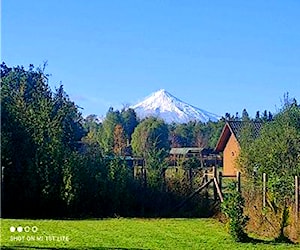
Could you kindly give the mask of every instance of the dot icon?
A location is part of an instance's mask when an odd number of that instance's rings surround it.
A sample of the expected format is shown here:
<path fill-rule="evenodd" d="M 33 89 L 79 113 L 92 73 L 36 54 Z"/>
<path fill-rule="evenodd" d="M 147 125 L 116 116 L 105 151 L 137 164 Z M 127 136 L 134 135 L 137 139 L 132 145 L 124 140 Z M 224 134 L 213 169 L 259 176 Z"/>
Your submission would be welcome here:
<path fill-rule="evenodd" d="M 12 232 L 12 233 L 16 231 L 16 228 L 12 226 L 10 228 L 10 232 Z"/>
<path fill-rule="evenodd" d="M 24 231 L 23 230 L 23 229 L 20 225 L 18 228 L 17 226 L 17 231 L 20 232 Z"/>

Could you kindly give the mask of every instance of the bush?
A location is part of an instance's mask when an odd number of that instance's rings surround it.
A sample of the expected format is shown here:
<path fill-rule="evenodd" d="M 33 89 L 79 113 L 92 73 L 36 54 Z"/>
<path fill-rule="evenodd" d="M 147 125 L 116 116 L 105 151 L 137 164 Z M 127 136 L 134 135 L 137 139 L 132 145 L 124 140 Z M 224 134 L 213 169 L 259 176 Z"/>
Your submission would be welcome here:
<path fill-rule="evenodd" d="M 249 238 L 246 232 L 245 233 L 245 228 L 248 221 L 248 217 L 245 216 L 243 212 L 244 210 L 245 201 L 241 194 L 241 193 L 236 190 L 236 182 L 234 182 L 229 185 L 229 193 L 225 194 L 224 197 L 224 201 L 221 205 L 222 212 L 227 216 L 228 220 L 229 231 L 230 235 L 234 238 L 235 241 L 240 242 L 248 242 Z"/>

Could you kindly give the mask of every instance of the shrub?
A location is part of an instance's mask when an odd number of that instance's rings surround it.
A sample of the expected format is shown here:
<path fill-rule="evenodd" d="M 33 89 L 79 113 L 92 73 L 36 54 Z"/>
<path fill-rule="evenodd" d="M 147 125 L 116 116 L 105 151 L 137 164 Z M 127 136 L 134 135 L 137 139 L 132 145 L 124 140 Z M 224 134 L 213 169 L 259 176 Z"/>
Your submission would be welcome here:
<path fill-rule="evenodd" d="M 224 195 L 224 200 L 222 204 L 221 205 L 222 212 L 227 216 L 228 220 L 229 233 L 233 237 L 235 241 L 240 242 L 245 242 L 249 241 L 249 238 L 246 232 L 245 233 L 245 228 L 248 221 L 248 217 L 245 216 L 243 212 L 244 210 L 245 201 L 241 194 L 241 193 L 236 190 L 236 182 L 232 182 L 229 186 L 229 192 Z"/>

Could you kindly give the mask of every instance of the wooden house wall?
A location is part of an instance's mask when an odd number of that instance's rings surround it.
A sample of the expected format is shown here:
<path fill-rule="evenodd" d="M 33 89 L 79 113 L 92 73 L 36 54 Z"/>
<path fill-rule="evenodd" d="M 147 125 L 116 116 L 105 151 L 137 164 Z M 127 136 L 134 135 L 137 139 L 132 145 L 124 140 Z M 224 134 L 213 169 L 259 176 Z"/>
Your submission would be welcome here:
<path fill-rule="evenodd" d="M 223 155 L 223 174 L 226 175 L 235 175 L 237 170 L 236 169 L 235 164 L 236 166 L 236 159 L 240 151 L 239 143 L 233 134 L 231 134 L 229 139 L 224 150 Z"/>

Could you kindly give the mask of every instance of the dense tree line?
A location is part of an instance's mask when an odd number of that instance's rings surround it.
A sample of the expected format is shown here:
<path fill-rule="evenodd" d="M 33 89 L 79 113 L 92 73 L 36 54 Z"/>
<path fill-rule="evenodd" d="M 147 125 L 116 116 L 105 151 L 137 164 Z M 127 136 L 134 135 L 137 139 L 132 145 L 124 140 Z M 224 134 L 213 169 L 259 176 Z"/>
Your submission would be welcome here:
<path fill-rule="evenodd" d="M 181 177 L 169 183 L 167 193 L 164 181 L 164 171 L 168 165 L 167 156 L 171 147 L 195 147 L 214 148 L 226 120 L 237 119 L 250 119 L 245 109 L 241 116 L 226 114 L 220 121 L 204 123 L 194 121 L 186 124 L 167 124 L 162 120 L 151 117 L 142 120 L 138 119 L 134 110 L 127 108 L 120 111 L 109 108 L 104 121 L 99 121 L 96 115 L 90 115 L 83 119 L 76 105 L 65 92 L 62 85 L 52 92 L 48 84 L 48 76 L 43 69 L 35 68 L 31 64 L 28 70 L 19 66 L 11 68 L 2 63 L 1 68 L 1 109 L 2 129 L 1 133 L 2 199 L 2 215 L 6 217 L 82 217 L 91 216 L 98 217 L 118 215 L 125 216 L 156 216 L 171 209 L 186 195 L 190 194 L 190 183 Z M 147 181 L 134 179 L 132 166 L 127 159 L 128 156 L 143 159 L 143 171 L 147 171 Z M 193 159 L 182 167 L 185 169 L 194 168 L 199 163 Z M 258 113 L 256 119 L 270 119 L 270 114 L 266 113 L 262 118 Z M 199 208 L 200 200 L 193 200 L 190 205 Z"/>
<path fill-rule="evenodd" d="M 75 103 L 71 101 L 65 92 L 62 85 L 53 92 L 48 85 L 48 75 L 40 68 L 35 69 L 31 64 L 28 70 L 19 66 L 11 68 L 2 63 L 1 68 L 2 85 L 1 90 L 1 109 L 2 129 L 1 133 L 2 199 L 2 216 L 7 217 L 47 217 L 94 216 L 99 217 L 119 214 L 123 216 L 156 215 L 164 209 L 173 206 L 181 198 L 175 194 L 162 192 L 162 181 L 161 174 L 166 165 L 165 158 L 170 147 L 169 132 L 169 126 L 162 121 L 154 118 L 148 118 L 142 121 L 138 120 L 133 109 L 124 109 L 120 112 L 110 107 L 104 121 L 100 123 L 95 115 L 91 115 L 83 119 Z M 132 177 L 133 172 L 125 157 L 131 155 L 145 158 L 147 172 L 147 187 Z"/>

